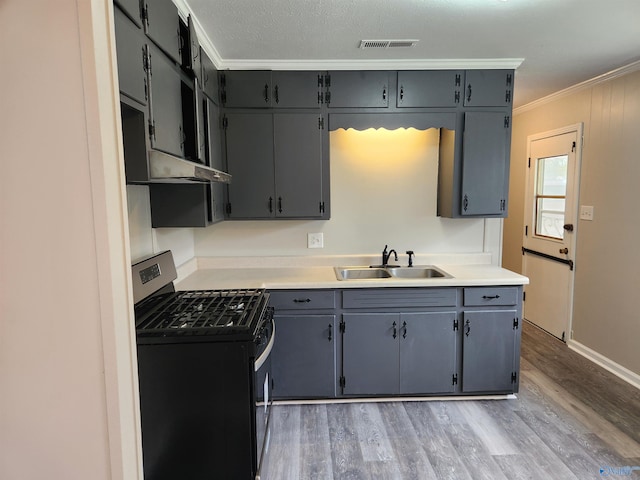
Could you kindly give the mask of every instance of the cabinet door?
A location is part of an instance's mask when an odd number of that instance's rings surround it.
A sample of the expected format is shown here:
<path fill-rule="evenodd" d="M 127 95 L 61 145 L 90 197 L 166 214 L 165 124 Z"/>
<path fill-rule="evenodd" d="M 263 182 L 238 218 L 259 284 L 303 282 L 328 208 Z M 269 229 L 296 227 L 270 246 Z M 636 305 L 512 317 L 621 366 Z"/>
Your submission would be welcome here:
<path fill-rule="evenodd" d="M 464 75 L 464 71 L 444 71 L 398 71 L 398 81 L 396 102 L 398 107 L 454 107 L 460 103 Z"/>
<path fill-rule="evenodd" d="M 202 76 L 202 84 L 205 95 L 217 105 L 219 102 L 218 79 L 218 73 L 211 59 L 207 55 L 201 47 L 200 49 Z"/>
<path fill-rule="evenodd" d="M 485 215 L 506 216 L 508 192 L 510 120 L 504 113 L 496 112 L 466 112 L 464 123 L 461 202 L 461 212 L 462 216 Z"/>
<path fill-rule="evenodd" d="M 228 171 L 234 178 L 228 188 L 230 209 L 228 218 L 267 218 L 273 216 L 275 209 L 274 186 L 273 127 L 273 118 L 271 114 L 232 114 L 226 114 L 225 121 L 226 125 L 225 130 L 227 163 Z"/>
<path fill-rule="evenodd" d="M 188 68 L 191 70 L 199 85 L 202 86 L 203 82 L 202 71 L 202 64 L 201 51 L 192 15 L 189 15 L 188 20 L 189 44 L 189 63 Z"/>
<path fill-rule="evenodd" d="M 342 369 L 344 380 L 343 395 L 374 395 L 397 394 L 399 387 L 398 381 L 399 371 L 399 348 L 398 335 L 400 318 L 399 314 L 387 313 L 353 313 L 343 315 L 344 326 L 342 350 L 343 362 Z"/>
<path fill-rule="evenodd" d="M 276 202 L 275 213 L 276 217 L 321 217 L 322 189 L 322 136 L 324 131 L 320 125 L 321 117 L 317 114 L 274 114 L 275 170 L 275 192 Z"/>
<path fill-rule="evenodd" d="M 465 311 L 462 328 L 463 347 L 462 392 L 513 392 L 515 381 L 512 377 L 516 370 L 516 340 L 518 331 L 515 322 L 517 315 L 516 309 L 502 311 Z"/>
<path fill-rule="evenodd" d="M 321 89 L 320 85 L 321 79 L 319 72 L 307 71 L 272 71 L 272 104 L 274 108 L 320 108 L 321 102 Z"/>
<path fill-rule="evenodd" d="M 510 107 L 512 103 L 513 81 L 513 70 L 467 70 L 465 74 L 464 106 L 472 107 L 476 106 L 481 107 L 495 106 Z"/>
<path fill-rule="evenodd" d="M 205 121 L 207 130 L 205 148 L 206 146 L 206 153 L 207 165 L 218 170 L 225 170 L 224 166 L 222 142 L 222 132 L 220 110 L 218 106 L 212 102 L 209 98 L 204 98 L 205 114 Z"/>
<path fill-rule="evenodd" d="M 181 64 L 180 43 L 180 22 L 177 8 L 171 0 L 146 0 L 144 3 L 146 18 L 146 34 L 174 61 Z"/>
<path fill-rule="evenodd" d="M 141 28 L 142 26 L 141 10 L 140 5 L 140 0 L 114 0 L 114 3 L 119 6 L 126 15 L 135 23 L 137 27 Z"/>
<path fill-rule="evenodd" d="M 180 75 L 171 61 L 154 46 L 150 44 L 149 51 L 151 106 L 150 112 L 154 132 L 151 137 L 151 144 L 153 148 L 180 156 L 184 156 L 184 143 L 182 121 L 182 84 Z"/>
<path fill-rule="evenodd" d="M 274 398 L 325 398 L 334 396 L 336 383 L 335 374 L 335 315 L 275 315 L 276 328 L 275 341 L 271 355 L 272 367 L 272 376 L 274 380 Z"/>
<path fill-rule="evenodd" d="M 390 72 L 384 71 L 334 71 L 329 73 L 326 83 L 329 95 L 327 102 L 328 107 L 337 108 L 349 108 L 388 107 L 389 87 L 389 78 Z"/>
<path fill-rule="evenodd" d="M 146 56 L 146 44 L 143 32 L 135 25 L 131 21 L 126 15 L 116 8 L 114 14 L 117 56 L 119 87 L 121 93 L 142 104 L 146 104 L 148 99 L 147 86 L 147 73 L 145 68 Z"/>
<path fill-rule="evenodd" d="M 222 103 L 229 108 L 268 108 L 272 106 L 271 83 L 271 71 L 225 71 L 221 76 L 221 85 L 223 93 Z"/>
<path fill-rule="evenodd" d="M 399 338 L 400 344 L 400 394 L 448 393 L 455 392 L 455 387 L 453 379 L 457 372 L 456 364 L 458 332 L 454 331 L 454 323 L 456 319 L 456 312 L 436 313 L 401 313 L 400 318 Z"/>
<path fill-rule="evenodd" d="M 223 221 L 225 217 L 224 212 L 224 200 L 225 188 L 224 190 L 225 183 L 213 182 L 211 184 L 212 206 L 211 210 L 212 212 L 212 216 L 211 223 L 217 223 Z"/>

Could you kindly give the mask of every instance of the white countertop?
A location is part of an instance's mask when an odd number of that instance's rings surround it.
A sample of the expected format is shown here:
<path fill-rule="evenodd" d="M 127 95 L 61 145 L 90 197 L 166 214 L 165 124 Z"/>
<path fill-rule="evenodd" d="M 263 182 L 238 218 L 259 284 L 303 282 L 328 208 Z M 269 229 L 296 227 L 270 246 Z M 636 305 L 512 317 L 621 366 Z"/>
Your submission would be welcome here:
<path fill-rule="evenodd" d="M 177 290 L 253 288 L 280 289 L 358 288 L 369 287 L 414 287 L 506 285 L 522 285 L 530 283 L 528 278 L 506 269 L 487 263 L 487 256 L 481 255 L 443 255 L 437 256 L 418 255 L 416 265 L 433 265 L 449 274 L 453 278 L 434 278 L 414 279 L 396 278 L 353 280 L 338 280 L 333 266 L 365 266 L 379 262 L 378 258 L 369 256 L 351 257 L 341 256 L 332 258 L 326 257 L 311 259 L 307 257 L 272 257 L 229 259 L 206 257 L 197 259 L 196 264 L 191 266 L 186 274 L 176 284 Z"/>

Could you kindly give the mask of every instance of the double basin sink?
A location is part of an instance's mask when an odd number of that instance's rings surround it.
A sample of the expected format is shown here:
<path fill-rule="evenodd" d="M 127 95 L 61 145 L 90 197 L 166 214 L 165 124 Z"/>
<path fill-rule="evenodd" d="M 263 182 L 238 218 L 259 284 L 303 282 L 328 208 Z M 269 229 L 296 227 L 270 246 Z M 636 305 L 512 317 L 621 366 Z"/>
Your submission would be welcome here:
<path fill-rule="evenodd" d="M 453 278 L 449 274 L 434 266 L 421 266 L 403 267 L 390 265 L 386 266 L 378 265 L 380 266 L 358 266 L 334 267 L 335 272 L 338 280 L 356 280 L 379 279 L 389 279 L 393 278 L 406 279 L 422 279 Z"/>

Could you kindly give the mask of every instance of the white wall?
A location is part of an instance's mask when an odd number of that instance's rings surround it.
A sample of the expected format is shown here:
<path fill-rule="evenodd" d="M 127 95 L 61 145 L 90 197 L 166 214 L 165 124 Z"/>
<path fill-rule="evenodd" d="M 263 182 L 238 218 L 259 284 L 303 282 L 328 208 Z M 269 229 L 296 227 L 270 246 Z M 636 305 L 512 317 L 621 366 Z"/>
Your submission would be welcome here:
<path fill-rule="evenodd" d="M 321 255 L 338 254 L 376 254 L 381 252 L 385 244 L 397 250 L 403 257 L 406 250 L 413 250 L 418 253 L 449 253 L 498 251 L 500 239 L 488 234 L 490 245 L 485 245 L 485 221 L 481 219 L 449 219 L 436 217 L 436 196 L 438 161 L 438 131 L 397 130 L 392 132 L 381 130 L 356 131 L 351 130 L 330 132 L 331 203 L 331 219 L 327 221 L 229 221 L 206 228 L 195 230 L 195 252 L 197 256 Z M 307 249 L 307 233 L 322 232 L 324 236 L 324 249 Z M 487 222 L 488 228 L 500 230 L 499 222 Z"/>
<path fill-rule="evenodd" d="M 509 218 L 505 221 L 504 266 L 520 272 L 522 259 L 521 250 L 524 221 L 524 197 L 526 173 L 526 136 L 584 122 L 584 142 L 580 186 L 580 204 L 594 206 L 594 221 L 579 220 L 577 230 L 573 330 L 573 340 L 620 366 L 640 376 L 640 357 L 638 343 L 640 324 L 635 297 L 640 280 L 640 255 L 636 244 L 640 234 L 637 205 L 640 164 L 637 157 L 640 150 L 640 72 L 638 63 L 622 76 L 616 75 L 565 93 L 514 114 L 512 141 Z"/>
<path fill-rule="evenodd" d="M 139 464 L 140 451 L 132 354 L 135 347 L 129 279 L 126 214 L 121 149 L 117 131 L 117 92 L 112 55 L 111 0 L 3 0 L 0 4 L 0 146 L 0 412 L 0 478 L 8 480 L 64 479 L 69 480 L 141 479 Z"/>

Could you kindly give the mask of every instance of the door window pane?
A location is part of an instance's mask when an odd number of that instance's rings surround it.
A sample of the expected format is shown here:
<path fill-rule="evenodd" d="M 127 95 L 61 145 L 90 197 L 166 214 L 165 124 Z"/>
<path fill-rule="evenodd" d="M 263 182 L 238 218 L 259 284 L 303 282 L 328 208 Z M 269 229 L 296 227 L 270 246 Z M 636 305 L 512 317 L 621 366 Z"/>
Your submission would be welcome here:
<path fill-rule="evenodd" d="M 536 196 L 536 224 L 535 235 L 562 240 L 564 235 L 566 192 L 568 155 L 557 156 L 537 159 Z"/>

